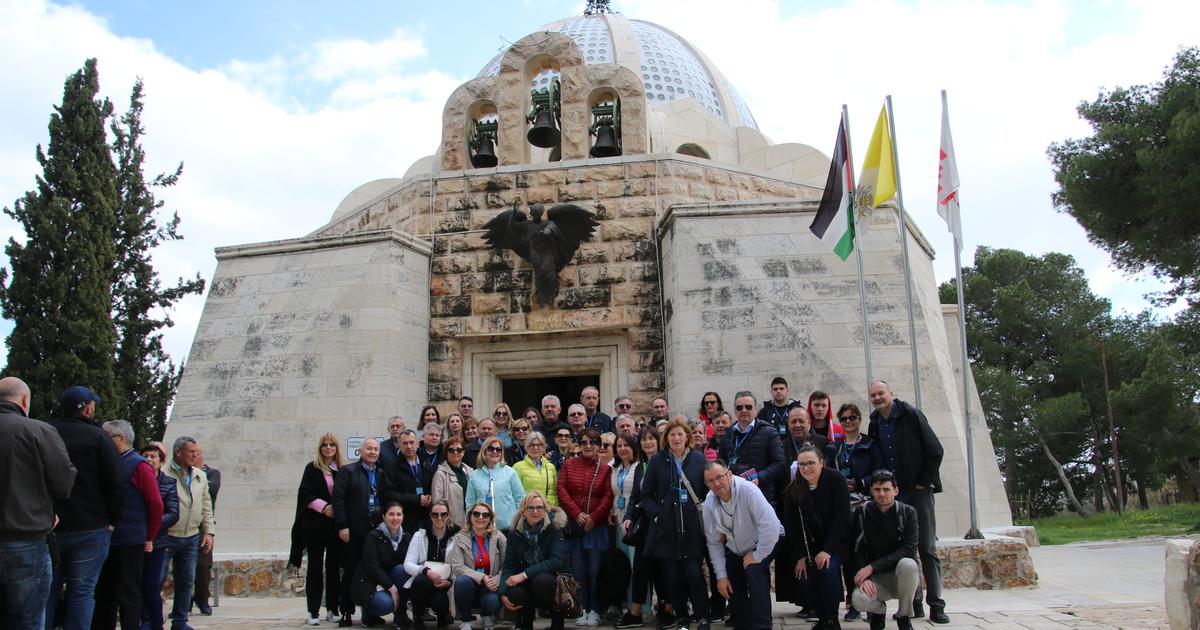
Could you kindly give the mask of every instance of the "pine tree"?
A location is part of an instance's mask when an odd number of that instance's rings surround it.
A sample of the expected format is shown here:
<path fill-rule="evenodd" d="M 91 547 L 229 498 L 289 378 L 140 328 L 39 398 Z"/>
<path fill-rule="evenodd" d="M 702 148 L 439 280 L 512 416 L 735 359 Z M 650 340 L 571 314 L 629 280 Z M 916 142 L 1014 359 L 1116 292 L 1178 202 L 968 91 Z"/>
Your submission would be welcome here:
<path fill-rule="evenodd" d="M 155 215 L 164 203 L 154 198 L 153 189 L 174 186 L 182 171 L 182 163 L 171 173 L 160 174 L 147 183 L 143 170 L 145 154 L 140 142 L 144 132 L 141 121 L 143 106 L 143 85 L 140 80 L 133 86 L 129 110 L 110 127 L 114 138 L 112 149 L 117 161 L 118 209 L 114 240 L 118 257 L 112 280 L 113 314 L 117 332 L 115 374 L 118 390 L 124 394 L 116 415 L 131 422 L 140 441 L 162 438 L 169 407 L 173 399 L 181 371 L 170 359 L 162 345 L 162 329 L 173 325 L 167 311 L 185 295 L 202 293 L 205 284 L 199 275 L 190 280 L 179 279 L 174 286 L 164 288 L 151 262 L 151 251 L 163 242 L 180 240 L 178 214 L 174 213 L 164 225 L 159 224 Z"/>
<path fill-rule="evenodd" d="M 118 260 L 112 236 L 116 228 L 117 174 L 106 140 L 105 125 L 114 110 L 108 99 L 98 99 L 99 84 L 95 58 L 65 81 L 62 103 L 50 117 L 48 150 L 37 147 L 36 157 L 43 170 L 34 189 L 3 211 L 23 226 L 25 243 L 10 239 L 6 249 L 11 270 L 0 270 L 0 306 L 4 316 L 15 324 L 6 342 L 9 348 L 7 373 L 24 379 L 33 392 L 31 416 L 46 418 L 59 411 L 58 396 L 63 389 L 76 383 L 88 386 L 105 400 L 97 412 L 103 419 L 119 400 L 113 370 L 116 333 L 112 318 L 112 274 Z"/>

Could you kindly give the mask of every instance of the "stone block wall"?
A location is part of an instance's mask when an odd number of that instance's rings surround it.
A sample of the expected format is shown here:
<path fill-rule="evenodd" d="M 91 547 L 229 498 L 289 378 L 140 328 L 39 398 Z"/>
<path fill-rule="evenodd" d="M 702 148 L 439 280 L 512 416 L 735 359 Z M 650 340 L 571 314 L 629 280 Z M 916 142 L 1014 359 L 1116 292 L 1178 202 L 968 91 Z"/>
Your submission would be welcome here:
<path fill-rule="evenodd" d="M 654 235 L 656 219 L 670 204 L 820 196 L 818 192 L 801 184 L 740 172 L 708 161 L 675 155 L 648 155 L 447 173 L 432 180 L 433 213 L 429 215 L 429 180 L 415 180 L 389 196 L 314 233 L 325 236 L 396 227 L 432 225 L 432 234 L 417 233 L 433 242 L 430 289 L 429 400 L 447 413 L 462 394 L 477 396 L 477 392 L 463 391 L 463 345 L 498 341 L 521 335 L 523 339 L 556 338 L 591 335 L 600 330 L 625 334 L 628 348 L 628 386 L 639 413 L 649 413 L 649 399 L 664 392 L 662 321 L 659 302 L 657 250 Z M 498 253 L 485 246 L 482 225 L 514 204 L 540 203 L 548 206 L 563 202 L 575 203 L 594 213 L 601 224 L 591 241 L 582 244 L 571 264 L 559 274 L 559 296 L 552 308 L 543 309 L 531 301 L 532 275 L 530 265 L 510 251 Z M 500 401 L 476 400 L 477 409 Z M 617 392 L 602 392 L 603 405 Z"/>
<path fill-rule="evenodd" d="M 216 511 L 217 549 L 222 552 L 280 552 L 289 548 L 288 534 L 294 518 L 297 487 L 304 465 L 316 456 L 318 437 L 328 431 L 342 438 L 385 434 L 386 418 L 400 412 L 412 414 L 424 404 L 427 372 L 429 248 L 419 241 L 390 230 L 335 237 L 301 239 L 219 249 L 217 267 L 166 431 L 166 444 L 183 434 L 193 436 L 205 449 L 206 461 L 223 472 L 223 483 Z"/>
<path fill-rule="evenodd" d="M 1172 630 L 1200 630 L 1200 540 L 1192 539 L 1166 540 L 1165 549 L 1164 591 L 1167 616 Z"/>
<path fill-rule="evenodd" d="M 1037 574 L 1030 555 L 1028 546 L 1023 538 L 1005 537 L 990 537 L 983 540 L 968 540 L 938 541 L 938 552 L 942 567 L 943 588 L 976 588 L 982 590 L 997 590 L 1033 587 L 1037 586 Z"/>

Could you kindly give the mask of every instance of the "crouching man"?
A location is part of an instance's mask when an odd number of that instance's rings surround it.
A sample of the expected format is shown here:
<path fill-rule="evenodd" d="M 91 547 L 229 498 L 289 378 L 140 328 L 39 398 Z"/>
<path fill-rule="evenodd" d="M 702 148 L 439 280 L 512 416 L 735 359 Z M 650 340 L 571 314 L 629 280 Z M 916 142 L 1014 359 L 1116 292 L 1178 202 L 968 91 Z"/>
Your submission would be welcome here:
<path fill-rule="evenodd" d="M 883 630 L 886 622 L 887 600 L 898 600 L 897 627 L 901 630 L 912 630 L 913 601 L 921 574 L 917 560 L 919 535 L 917 513 L 913 507 L 896 500 L 898 489 L 895 474 L 885 469 L 874 472 L 871 478 L 871 500 L 857 509 L 852 520 L 856 554 L 861 568 L 854 576 L 855 589 L 852 596 L 853 604 L 857 610 L 867 613 L 871 630 Z"/>

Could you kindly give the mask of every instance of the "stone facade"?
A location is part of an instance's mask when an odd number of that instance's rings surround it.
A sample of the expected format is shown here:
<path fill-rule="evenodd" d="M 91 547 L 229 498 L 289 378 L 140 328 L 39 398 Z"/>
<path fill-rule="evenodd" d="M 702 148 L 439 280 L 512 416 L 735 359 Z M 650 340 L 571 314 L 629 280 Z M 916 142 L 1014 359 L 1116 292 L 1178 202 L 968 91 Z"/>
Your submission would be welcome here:
<path fill-rule="evenodd" d="M 1200 541 L 1193 539 L 1166 540 L 1165 549 L 1164 591 L 1167 616 L 1172 630 L 1200 630 Z"/>
<path fill-rule="evenodd" d="M 1026 542 L 1023 538 L 1004 537 L 991 537 L 983 540 L 968 540 L 938 541 L 938 552 L 942 567 L 942 579 L 944 588 L 974 588 L 982 590 L 997 590 L 1037 586 L 1037 575 Z"/>

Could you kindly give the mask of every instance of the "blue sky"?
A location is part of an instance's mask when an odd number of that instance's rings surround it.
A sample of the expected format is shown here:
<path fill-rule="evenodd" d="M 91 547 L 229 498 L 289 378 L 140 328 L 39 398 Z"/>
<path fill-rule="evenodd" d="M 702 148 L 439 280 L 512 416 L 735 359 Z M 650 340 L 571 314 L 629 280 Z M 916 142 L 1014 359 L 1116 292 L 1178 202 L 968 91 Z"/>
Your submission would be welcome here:
<path fill-rule="evenodd" d="M 346 193 L 372 179 L 401 176 L 411 163 L 436 149 L 441 107 L 454 87 L 473 76 L 505 45 L 549 22 L 582 12 L 584 1 L 467 2 L 166 2 L 135 0 L 58 4 L 44 0 L 0 0 L 0 55 L 6 98 L 0 99 L 0 204 L 7 205 L 31 187 L 37 170 L 33 146 L 44 141 L 48 115 L 61 96 L 62 80 L 90 56 L 99 57 L 102 89 L 121 108 L 136 76 L 146 81 L 146 145 L 152 171 L 186 163 L 181 185 L 161 194 L 170 209 L 180 211 L 186 240 L 155 253 L 164 277 L 213 274 L 212 247 L 302 236 L 323 224 Z M 994 2 L 982 0 L 863 0 L 803 2 L 764 0 L 614 0 L 613 7 L 632 18 L 649 20 L 672 29 L 708 55 L 746 100 L 763 131 L 775 142 L 801 142 L 828 153 L 842 102 L 850 106 L 852 141 L 864 148 L 884 95 L 893 93 L 907 207 L 938 253 L 934 269 L 940 282 L 953 276 L 951 241 L 933 207 L 941 89 L 948 89 L 962 184 L 966 263 L 976 245 L 1017 248 L 1035 254 L 1058 250 L 1075 255 L 1095 290 L 1126 312 L 1146 307 L 1143 294 L 1161 287 L 1151 279 L 1119 274 L 1073 221 L 1050 206 L 1054 183 L 1045 152 L 1049 143 L 1089 132 L 1073 109 L 1104 87 L 1155 82 L 1181 46 L 1199 44 L 1200 3 L 1166 0 L 1156 2 L 1037 0 Z M 204 302 L 197 296 L 181 304 L 166 343 L 177 360 L 185 358 Z M 0 217 L 0 237 L 21 237 L 12 221 Z"/>

